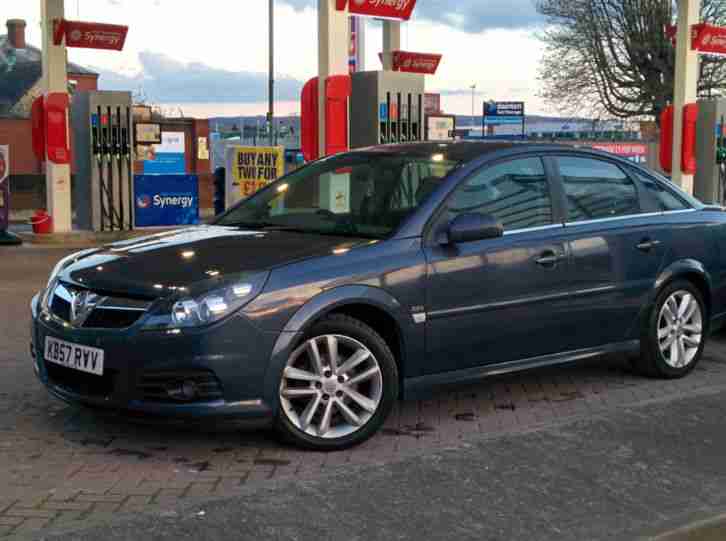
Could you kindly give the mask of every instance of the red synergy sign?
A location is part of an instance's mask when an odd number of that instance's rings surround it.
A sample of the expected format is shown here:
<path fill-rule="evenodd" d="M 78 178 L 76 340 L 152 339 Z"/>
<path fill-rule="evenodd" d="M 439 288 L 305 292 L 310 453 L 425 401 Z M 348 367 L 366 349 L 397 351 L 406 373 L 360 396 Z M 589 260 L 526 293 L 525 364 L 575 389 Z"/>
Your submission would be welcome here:
<path fill-rule="evenodd" d="M 348 4 L 350 14 L 404 20 L 409 20 L 415 7 L 417 0 L 337 0 L 336 8 L 343 11 Z"/>
<path fill-rule="evenodd" d="M 420 53 L 416 53 L 404 51 L 393 51 L 392 66 L 393 71 L 407 72 L 411 73 L 428 74 L 435 74 L 442 59 L 442 55 L 436 54 Z M 379 53 L 379 59 L 383 64 L 383 53 Z"/>
<path fill-rule="evenodd" d="M 692 50 L 707 54 L 726 54 L 726 28 L 714 26 L 704 23 L 691 26 L 691 46 Z M 666 28 L 666 36 L 675 46 L 677 29 L 676 25 L 668 25 Z"/>
<path fill-rule="evenodd" d="M 726 54 L 726 28 L 718 27 L 702 23 L 704 24 L 693 25 L 691 34 L 692 42 L 692 49 L 703 53 L 714 54 Z"/>
<path fill-rule="evenodd" d="M 100 49 L 121 51 L 124 46 L 128 30 L 127 26 L 100 23 L 73 21 L 63 19 L 55 23 L 54 36 L 54 43 L 59 46 L 65 36 L 66 47 Z"/>
<path fill-rule="evenodd" d="M 393 71 L 427 74 L 435 75 L 443 55 L 437 54 L 417 53 L 404 51 L 393 51 Z"/>

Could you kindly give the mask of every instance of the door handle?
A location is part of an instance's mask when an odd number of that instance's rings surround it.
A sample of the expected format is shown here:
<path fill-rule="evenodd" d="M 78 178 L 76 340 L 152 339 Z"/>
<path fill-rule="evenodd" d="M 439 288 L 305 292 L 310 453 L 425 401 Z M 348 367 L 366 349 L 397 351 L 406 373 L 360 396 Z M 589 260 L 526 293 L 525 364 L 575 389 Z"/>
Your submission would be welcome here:
<path fill-rule="evenodd" d="M 657 240 L 645 239 L 635 246 L 637 249 L 643 252 L 648 252 L 655 248 L 661 244 L 661 242 Z"/>
<path fill-rule="evenodd" d="M 545 267 L 553 267 L 557 265 L 561 261 L 567 257 L 563 254 L 559 254 L 553 251 L 545 251 L 540 257 L 535 260 L 536 264 Z"/>

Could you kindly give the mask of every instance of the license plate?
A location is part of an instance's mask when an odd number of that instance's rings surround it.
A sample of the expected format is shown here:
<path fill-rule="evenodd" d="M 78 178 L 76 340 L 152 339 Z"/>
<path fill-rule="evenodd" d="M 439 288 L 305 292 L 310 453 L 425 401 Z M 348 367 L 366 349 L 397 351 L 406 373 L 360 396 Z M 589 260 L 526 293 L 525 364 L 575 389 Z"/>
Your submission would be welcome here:
<path fill-rule="evenodd" d="M 101 349 L 84 346 L 60 340 L 50 337 L 46 337 L 45 344 L 44 357 L 46 361 L 69 368 L 96 375 L 103 375 L 104 363 L 104 351 Z"/>

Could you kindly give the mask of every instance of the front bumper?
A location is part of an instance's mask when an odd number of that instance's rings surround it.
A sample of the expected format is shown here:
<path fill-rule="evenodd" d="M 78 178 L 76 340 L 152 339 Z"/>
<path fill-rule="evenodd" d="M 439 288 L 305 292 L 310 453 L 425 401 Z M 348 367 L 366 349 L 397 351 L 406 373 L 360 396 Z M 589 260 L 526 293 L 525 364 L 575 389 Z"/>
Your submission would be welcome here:
<path fill-rule="evenodd" d="M 232 420 L 255 426 L 263 426 L 272 423 L 273 411 L 265 399 L 264 383 L 272 349 L 278 334 L 261 331 L 240 314 L 207 328 L 185 331 L 178 334 L 144 331 L 137 327 L 121 330 L 77 329 L 66 326 L 40 313 L 38 294 L 32 301 L 31 351 L 36 375 L 52 395 L 67 402 L 127 414 L 145 419 L 218 420 Z M 201 371 L 213 374 L 221 385 L 222 397 L 211 401 L 184 401 L 172 399 L 148 399 L 139 383 L 146 374 L 182 374 Z M 46 336 L 104 350 L 104 376 L 96 376 L 55 365 L 44 360 Z"/>

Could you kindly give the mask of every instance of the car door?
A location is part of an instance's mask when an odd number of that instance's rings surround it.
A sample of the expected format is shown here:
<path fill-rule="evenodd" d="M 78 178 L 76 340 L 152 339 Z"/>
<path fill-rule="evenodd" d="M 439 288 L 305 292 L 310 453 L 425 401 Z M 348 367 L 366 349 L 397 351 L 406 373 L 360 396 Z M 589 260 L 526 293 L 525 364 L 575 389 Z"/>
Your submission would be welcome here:
<path fill-rule="evenodd" d="M 561 348 L 557 337 L 572 325 L 567 311 L 569 282 L 566 244 L 562 238 L 563 228 L 542 159 L 536 155 L 488 165 L 462 182 L 444 205 L 425 244 L 429 275 L 427 290 L 427 360 L 424 372 L 431 373 L 461 370 L 492 363 L 510 361 L 558 352 Z M 442 233 L 453 218 L 461 214 L 475 212 L 491 215 L 500 220 L 504 228 L 504 237 L 451 245 L 442 241 Z"/>
<path fill-rule="evenodd" d="M 656 220 L 660 213 L 642 187 L 618 162 L 587 155 L 570 154 L 550 157 L 565 204 L 566 215 L 565 234 L 571 256 L 571 309 L 578 322 L 577 331 L 565 338 L 568 349 L 583 349 L 621 342 L 638 335 L 637 328 L 638 316 L 653 286 L 664 257 L 668 240 L 668 230 Z"/>

